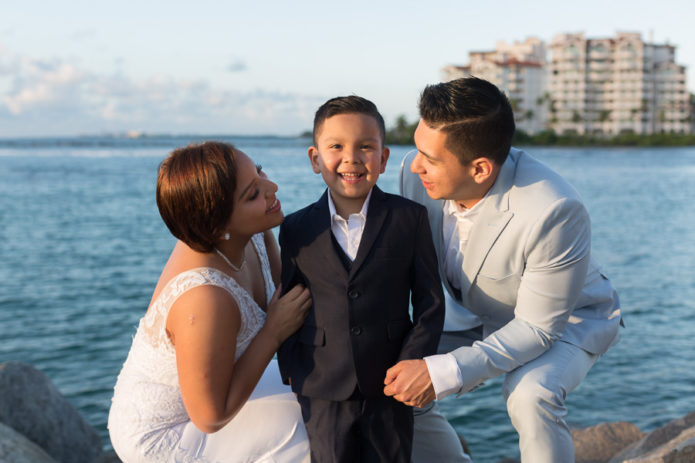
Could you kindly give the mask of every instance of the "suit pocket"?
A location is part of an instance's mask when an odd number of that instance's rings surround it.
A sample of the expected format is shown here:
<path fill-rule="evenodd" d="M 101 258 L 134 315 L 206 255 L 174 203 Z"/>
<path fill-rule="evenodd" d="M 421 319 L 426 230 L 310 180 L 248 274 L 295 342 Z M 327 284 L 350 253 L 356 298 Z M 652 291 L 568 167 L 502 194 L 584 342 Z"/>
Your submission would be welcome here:
<path fill-rule="evenodd" d="M 301 329 L 299 333 L 299 341 L 303 344 L 317 346 L 321 346 L 325 345 L 325 332 L 322 328 L 309 325 L 304 325 Z"/>
<path fill-rule="evenodd" d="M 397 320 L 388 322 L 387 327 L 388 340 L 392 341 L 401 341 L 407 334 L 412 328 L 412 322 L 409 320 Z"/>
<path fill-rule="evenodd" d="M 476 301 L 483 306 L 491 308 L 499 308 L 503 307 L 506 309 L 513 308 L 516 304 L 517 296 L 521 281 L 520 275 L 514 274 L 503 276 L 488 276 L 481 273 L 477 277 L 475 281 L 475 286 L 469 294 L 469 298 L 473 292 L 477 298 L 482 298 L 484 299 Z"/>

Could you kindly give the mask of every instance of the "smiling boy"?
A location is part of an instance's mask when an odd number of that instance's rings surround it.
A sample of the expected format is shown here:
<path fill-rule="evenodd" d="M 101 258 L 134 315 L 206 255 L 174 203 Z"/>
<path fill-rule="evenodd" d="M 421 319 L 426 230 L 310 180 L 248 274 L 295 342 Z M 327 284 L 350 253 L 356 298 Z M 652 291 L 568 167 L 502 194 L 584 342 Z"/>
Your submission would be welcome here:
<path fill-rule="evenodd" d="M 308 153 L 314 172 L 321 175 L 328 188 L 318 201 L 286 217 L 279 236 L 282 252 L 282 286 L 286 291 L 299 282 L 310 288 L 313 304 L 302 328 L 284 344 L 277 355 L 284 382 L 291 384 L 298 397 L 310 441 L 313 462 L 410 462 L 413 422 L 412 409 L 383 394 L 385 371 L 398 361 L 435 353 L 443 323 L 443 295 L 426 210 L 411 200 L 382 192 L 376 185 L 379 175 L 384 172 L 390 151 L 384 145 L 384 120 L 372 102 L 357 96 L 332 98 L 317 110 L 314 121 L 313 143 Z M 411 298 L 413 310 L 411 319 L 408 308 Z"/>

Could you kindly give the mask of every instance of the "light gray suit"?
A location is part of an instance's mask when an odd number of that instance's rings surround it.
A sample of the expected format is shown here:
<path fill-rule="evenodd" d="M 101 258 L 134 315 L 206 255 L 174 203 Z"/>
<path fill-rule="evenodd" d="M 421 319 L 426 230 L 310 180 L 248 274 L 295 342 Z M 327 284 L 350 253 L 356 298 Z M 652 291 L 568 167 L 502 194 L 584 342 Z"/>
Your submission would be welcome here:
<path fill-rule="evenodd" d="M 444 285 L 455 303 L 447 306 L 447 318 L 456 318 L 465 306 L 483 322 L 483 341 L 451 351 L 464 378 L 460 393 L 469 391 L 485 380 L 507 372 L 504 391 L 510 416 L 519 433 L 522 459 L 537 462 L 552 458 L 548 452 L 570 456 L 571 438 L 564 420 L 566 394 L 578 385 L 598 357 L 617 341 L 620 312 L 617 294 L 590 254 L 591 229 L 589 216 L 577 192 L 556 173 L 524 152 L 512 148 L 493 186 L 481 203 L 464 252 L 462 287 L 460 291 L 451 287 L 444 270 L 446 250 L 442 250 L 442 225 L 444 201 L 430 199 L 419 178 L 408 169 L 416 153 L 411 151 L 402 162 L 400 184 L 401 194 L 426 206 Z M 530 434 L 548 427 L 555 428 L 546 440 Z M 535 395 L 543 398 L 530 399 L 539 403 L 529 406 L 517 404 Z M 539 423 L 528 417 L 535 408 Z"/>

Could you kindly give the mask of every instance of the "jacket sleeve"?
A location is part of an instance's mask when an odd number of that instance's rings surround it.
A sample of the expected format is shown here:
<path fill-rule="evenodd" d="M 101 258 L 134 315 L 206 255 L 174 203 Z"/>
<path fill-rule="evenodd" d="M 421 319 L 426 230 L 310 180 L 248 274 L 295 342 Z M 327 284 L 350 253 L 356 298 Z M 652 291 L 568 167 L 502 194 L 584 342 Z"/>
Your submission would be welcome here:
<path fill-rule="evenodd" d="M 296 277 L 298 270 L 296 267 L 295 259 L 290 247 L 287 242 L 287 230 L 284 222 L 280 225 L 279 238 L 279 242 L 281 250 L 281 282 L 283 295 L 296 284 Z M 294 348 L 297 341 L 297 333 L 294 333 L 281 345 L 277 353 L 278 364 L 282 380 L 284 384 L 290 384 L 291 370 L 291 353 Z"/>
<path fill-rule="evenodd" d="M 399 360 L 420 358 L 436 353 L 445 317 L 445 304 L 435 251 L 425 208 L 419 205 L 417 229 L 414 238 L 414 252 L 410 275 L 411 301 L 413 310 L 412 314 L 414 326 L 404 341 L 400 354 Z"/>
<path fill-rule="evenodd" d="M 590 221 L 587 211 L 579 201 L 565 198 L 557 201 L 548 207 L 532 228 L 524 242 L 518 242 L 524 249 L 526 264 L 517 293 L 513 319 L 482 341 L 454 350 L 451 354 L 455 357 L 463 378 L 463 385 L 459 393 L 467 392 L 487 379 L 512 370 L 536 358 L 549 349 L 554 341 L 559 339 L 583 288 L 590 260 Z"/>

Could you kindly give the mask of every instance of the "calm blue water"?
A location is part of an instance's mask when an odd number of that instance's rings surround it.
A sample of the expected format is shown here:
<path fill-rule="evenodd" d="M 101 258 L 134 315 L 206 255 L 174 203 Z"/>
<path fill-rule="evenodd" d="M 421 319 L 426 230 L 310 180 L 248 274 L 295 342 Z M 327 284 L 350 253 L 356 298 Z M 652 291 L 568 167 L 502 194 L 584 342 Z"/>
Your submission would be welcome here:
<path fill-rule="evenodd" d="M 174 243 L 158 216 L 154 198 L 157 165 L 170 149 L 187 144 L 193 137 L 134 140 L 104 139 L 0 141 L 0 362 L 13 360 L 30 363 L 41 369 L 101 433 L 105 447 L 109 447 L 106 420 L 112 389 L 137 323 L 146 308 L 159 273 Z M 584 197 L 593 221 L 593 251 L 620 292 L 627 327 L 620 343 L 599 361 L 582 385 L 569 397 L 570 425 L 582 427 L 605 421 L 627 420 L 649 431 L 695 409 L 695 156 L 695 147 L 672 149 L 597 149 L 535 148 L 527 150 L 569 179 Z M 494 462 L 501 457 L 518 455 L 516 435 L 505 413 L 498 379 L 460 398 L 449 398 L 442 403 L 443 410 L 458 431 L 465 434 L 477 462 Z M 230 139 L 259 163 L 280 188 L 279 193 L 286 214 L 316 199 L 324 189 L 320 177 L 312 173 L 306 155 L 307 139 L 237 138 Z M 387 171 L 379 181 L 383 190 L 396 191 L 398 165 L 408 147 L 394 147 Z"/>

